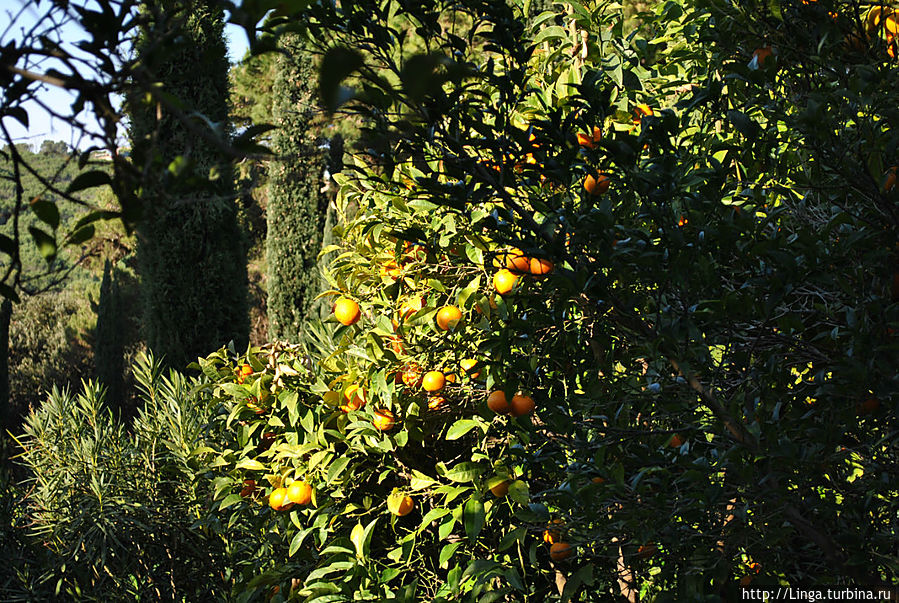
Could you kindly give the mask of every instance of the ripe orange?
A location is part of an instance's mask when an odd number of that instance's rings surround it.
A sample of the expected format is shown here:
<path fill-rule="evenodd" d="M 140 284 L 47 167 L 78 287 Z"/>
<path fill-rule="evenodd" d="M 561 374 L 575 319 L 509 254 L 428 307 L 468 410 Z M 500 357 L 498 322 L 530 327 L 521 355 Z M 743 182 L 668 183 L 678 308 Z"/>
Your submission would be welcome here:
<path fill-rule="evenodd" d="M 310 485 L 304 481 L 297 480 L 291 483 L 286 492 L 287 499 L 291 502 L 301 505 L 305 505 L 311 503 L 312 489 Z"/>
<path fill-rule="evenodd" d="M 287 488 L 280 487 L 273 490 L 269 496 L 269 506 L 275 511 L 287 510 L 293 505 L 288 501 L 286 501 L 287 495 Z"/>
<path fill-rule="evenodd" d="M 529 414 L 533 412 L 535 408 L 535 402 L 531 396 L 520 394 L 518 394 L 513 396 L 509 404 L 510 409 L 509 410 L 510 414 L 517 417 Z"/>
<path fill-rule="evenodd" d="M 890 192 L 895 188 L 897 176 L 897 167 L 895 166 L 890 168 L 883 186 L 883 192 Z"/>
<path fill-rule="evenodd" d="M 755 62 L 758 68 L 763 68 L 766 63 L 774 56 L 774 52 L 771 46 L 766 46 L 756 49 L 753 53 L 752 58 Z"/>
<path fill-rule="evenodd" d="M 390 431 L 395 425 L 395 421 L 393 413 L 387 409 L 379 409 L 374 412 L 373 426 L 380 431 Z"/>
<path fill-rule="evenodd" d="M 414 363 L 406 365 L 402 373 L 402 382 L 407 386 L 411 388 L 416 388 L 421 384 L 422 378 L 422 371 L 420 366 Z"/>
<path fill-rule="evenodd" d="M 345 412 L 355 411 L 361 409 L 365 404 L 365 392 L 356 384 L 351 385 L 345 390 L 344 395 L 345 404 L 340 408 Z"/>
<path fill-rule="evenodd" d="M 422 380 L 422 387 L 429 392 L 436 392 L 441 390 L 445 386 L 446 379 L 443 373 L 439 371 L 429 371 L 424 376 Z"/>
<path fill-rule="evenodd" d="M 510 271 L 522 273 L 527 272 L 529 265 L 529 260 L 519 248 L 512 248 L 498 255 L 498 261 L 494 263 L 498 267 L 504 268 Z"/>
<path fill-rule="evenodd" d="M 475 369 L 478 363 L 476 359 L 467 358 L 460 361 L 460 365 L 462 373 L 466 375 L 471 379 L 477 379 L 480 375 L 480 371 Z"/>
<path fill-rule="evenodd" d="M 857 414 L 861 415 L 873 413 L 879 408 L 880 404 L 879 399 L 873 396 L 870 396 L 864 400 L 864 401 L 857 405 Z"/>
<path fill-rule="evenodd" d="M 248 364 L 243 364 L 238 371 L 237 382 L 242 383 L 245 381 L 246 377 L 251 375 L 254 371 L 252 367 Z"/>
<path fill-rule="evenodd" d="M 395 354 L 398 355 L 402 354 L 404 350 L 403 341 L 401 337 L 397 335 L 390 336 L 391 347 Z"/>
<path fill-rule="evenodd" d="M 251 479 L 246 479 L 243 483 L 244 485 L 240 492 L 240 496 L 246 498 L 252 496 L 255 492 L 256 488 L 256 484 L 255 480 Z"/>
<path fill-rule="evenodd" d="M 683 445 L 684 439 L 678 434 L 674 434 L 669 441 L 669 446 L 673 448 L 678 448 Z"/>
<path fill-rule="evenodd" d="M 348 298 L 342 297 L 334 304 L 334 315 L 341 324 L 348 326 L 356 323 L 360 317 L 360 309 L 357 302 Z"/>
<path fill-rule="evenodd" d="M 543 532 L 543 541 L 549 544 L 553 544 L 562 540 L 562 527 L 564 527 L 564 521 L 560 519 L 555 519 L 551 521 L 551 525 Z"/>
<path fill-rule="evenodd" d="M 382 265 L 380 269 L 380 273 L 382 277 L 388 277 L 395 280 L 403 276 L 403 268 L 394 261 L 393 260 L 389 260 Z"/>
<path fill-rule="evenodd" d="M 633 122 L 636 124 L 640 124 L 644 116 L 653 116 L 654 114 L 653 109 L 646 104 L 641 103 L 636 106 L 634 110 L 634 115 Z"/>
<path fill-rule="evenodd" d="M 497 498 L 502 498 L 506 496 L 508 492 L 511 480 L 499 477 L 495 477 L 488 481 L 488 486 L 491 493 Z"/>
<path fill-rule="evenodd" d="M 437 410 L 443 407 L 446 402 L 446 398 L 442 396 L 439 395 L 435 396 L 430 396 L 428 399 L 428 408 L 432 410 Z"/>
<path fill-rule="evenodd" d="M 440 309 L 437 314 L 436 320 L 439 327 L 443 330 L 454 330 L 462 318 L 461 310 L 455 306 L 451 305 L 447 305 Z"/>
<path fill-rule="evenodd" d="M 388 499 L 387 503 L 389 511 L 393 514 L 401 517 L 409 514 L 413 509 L 415 505 L 414 501 L 411 496 L 405 495 L 391 495 Z"/>
<path fill-rule="evenodd" d="M 600 173 L 597 178 L 590 174 L 585 177 L 583 184 L 584 188 L 589 195 L 594 196 L 602 195 L 608 191 L 610 184 L 609 178 L 605 175 Z"/>
<path fill-rule="evenodd" d="M 511 408 L 505 393 L 501 390 L 497 390 L 490 393 L 487 398 L 487 406 L 497 414 L 505 414 L 510 412 Z"/>
<path fill-rule="evenodd" d="M 591 482 L 595 484 L 601 484 L 605 482 L 604 478 L 598 476 L 591 478 Z"/>
<path fill-rule="evenodd" d="M 592 135 L 584 133 L 578 133 L 577 136 L 578 143 L 581 147 L 593 149 L 600 142 L 602 135 L 602 131 L 598 126 L 594 126 Z"/>
<path fill-rule="evenodd" d="M 412 315 L 419 311 L 424 307 L 425 301 L 421 296 L 404 301 L 400 306 L 399 311 L 399 320 L 404 322 L 406 320 Z M 398 320 L 394 318 L 391 322 L 395 330 L 400 325 Z"/>
<path fill-rule="evenodd" d="M 646 545 L 642 545 L 638 548 L 637 553 L 637 557 L 643 559 L 647 558 L 652 556 L 658 552 L 658 547 L 653 543 L 649 543 Z"/>
<path fill-rule="evenodd" d="M 563 561 L 571 556 L 574 550 L 572 546 L 569 543 L 560 541 L 550 545 L 550 556 L 553 561 L 558 562 Z"/>
<path fill-rule="evenodd" d="M 529 270 L 530 274 L 537 276 L 543 276 L 551 273 L 554 268 L 554 264 L 549 260 L 537 258 L 531 258 L 530 261 Z"/>
<path fill-rule="evenodd" d="M 504 295 L 512 291 L 515 287 L 518 281 L 518 276 L 506 268 L 503 268 L 494 275 L 493 282 L 495 289 L 499 294 Z"/>

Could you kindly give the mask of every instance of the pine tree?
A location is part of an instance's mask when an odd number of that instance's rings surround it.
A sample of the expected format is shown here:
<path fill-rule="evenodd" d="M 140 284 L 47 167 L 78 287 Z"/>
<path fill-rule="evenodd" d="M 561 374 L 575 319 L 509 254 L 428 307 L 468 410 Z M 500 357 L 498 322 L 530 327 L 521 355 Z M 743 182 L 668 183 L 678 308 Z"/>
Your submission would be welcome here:
<path fill-rule="evenodd" d="M 145 337 L 150 348 L 178 368 L 234 340 L 241 347 L 248 340 L 247 281 L 245 250 L 237 223 L 233 172 L 220 148 L 197 134 L 198 121 L 192 129 L 185 126 L 183 117 L 200 113 L 226 137 L 230 135 L 228 124 L 228 66 L 221 10 L 213 0 L 144 0 L 144 12 L 149 24 L 137 49 L 148 76 L 160 82 L 165 93 L 178 100 L 174 103 L 147 103 L 145 99 L 131 99 L 133 154 L 138 165 L 153 166 L 143 188 L 144 211 L 138 230 L 138 262 L 143 291 Z"/>
<path fill-rule="evenodd" d="M 267 209 L 267 241 L 269 338 L 293 341 L 298 339 L 303 323 L 313 311 L 313 301 L 321 286 L 317 257 L 321 249 L 328 201 L 322 190 L 325 155 L 318 149 L 313 121 L 315 106 L 313 85 L 317 78 L 311 56 L 304 48 L 296 36 L 287 36 L 284 41 L 285 54 L 279 57 L 273 92 L 274 99 L 273 116 L 277 129 L 273 139 L 273 150 L 279 158 L 271 164 L 269 175 L 269 203 Z"/>
<path fill-rule="evenodd" d="M 120 302 L 119 285 L 109 260 L 106 260 L 97 311 L 97 322 L 94 341 L 94 354 L 95 376 L 107 389 L 107 400 L 111 407 L 121 406 L 124 401 L 124 343 L 123 338 L 125 331 L 124 320 Z"/>

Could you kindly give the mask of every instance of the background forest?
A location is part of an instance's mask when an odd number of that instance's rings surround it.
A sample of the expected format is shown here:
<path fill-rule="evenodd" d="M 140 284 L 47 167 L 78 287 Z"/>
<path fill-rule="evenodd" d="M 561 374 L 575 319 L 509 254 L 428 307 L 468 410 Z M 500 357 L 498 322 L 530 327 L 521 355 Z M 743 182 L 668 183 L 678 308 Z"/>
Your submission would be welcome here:
<path fill-rule="evenodd" d="M 753 586 L 886 587 L 895 599 L 899 564 L 899 486 L 896 411 L 899 406 L 899 192 L 896 188 L 899 8 L 856 0 L 605 2 L 264 2 L 201 0 L 97 0 L 93 3 L 22 2 L 23 9 L 47 10 L 34 28 L 13 22 L 1 38 L 2 119 L 26 125 L 41 84 L 74 92 L 70 122 L 87 106 L 97 119 L 77 150 L 58 140 L 22 145 L 4 125 L 0 161 L 0 415 L 3 431 L 0 472 L 1 600 L 478 601 L 731 601 Z M 226 20 L 246 29 L 251 49 L 239 64 L 229 66 L 223 31 Z"/>

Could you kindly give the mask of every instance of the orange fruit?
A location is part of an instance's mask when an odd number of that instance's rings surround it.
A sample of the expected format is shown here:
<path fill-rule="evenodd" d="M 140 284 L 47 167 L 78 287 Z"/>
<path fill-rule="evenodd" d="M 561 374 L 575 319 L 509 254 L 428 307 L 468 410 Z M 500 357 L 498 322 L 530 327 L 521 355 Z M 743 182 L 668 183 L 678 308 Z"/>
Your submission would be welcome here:
<path fill-rule="evenodd" d="M 888 192 L 892 191 L 895 187 L 897 175 L 897 167 L 895 166 L 889 169 L 889 171 L 886 177 L 883 187 L 883 192 Z"/>
<path fill-rule="evenodd" d="M 401 277 L 403 273 L 403 269 L 394 260 L 390 260 L 381 265 L 380 271 L 381 277 L 388 277 L 395 280 Z"/>
<path fill-rule="evenodd" d="M 531 396 L 520 394 L 518 394 L 513 396 L 509 404 L 509 413 L 516 417 L 529 414 L 533 412 L 535 408 L 535 402 Z"/>
<path fill-rule="evenodd" d="M 739 582 L 740 586 L 746 587 L 747 586 L 752 582 L 753 578 L 751 575 L 745 575 L 740 578 Z"/>
<path fill-rule="evenodd" d="M 636 105 L 634 112 L 634 118 L 633 120 L 635 124 L 639 124 L 644 116 L 653 116 L 654 114 L 653 109 L 646 104 L 641 104 Z"/>
<path fill-rule="evenodd" d="M 605 174 L 600 174 L 596 178 L 592 174 L 588 174 L 585 178 L 583 184 L 584 188 L 589 195 L 594 196 L 602 195 L 608 191 L 610 184 L 609 178 Z"/>
<path fill-rule="evenodd" d="M 550 556 L 553 561 L 558 562 L 563 561 L 571 556 L 574 549 L 569 543 L 560 541 L 550 545 Z"/>
<path fill-rule="evenodd" d="M 537 276 L 543 276 L 551 273 L 554 268 L 554 263 L 546 259 L 532 258 L 530 260 L 529 270 L 530 274 Z"/>
<path fill-rule="evenodd" d="M 437 314 L 436 321 L 439 327 L 443 330 L 454 330 L 462 318 L 462 313 L 460 309 L 452 305 L 447 305 L 440 309 Z"/>
<path fill-rule="evenodd" d="M 245 381 L 246 377 L 251 375 L 254 371 L 252 367 L 248 364 L 243 364 L 238 371 L 237 382 L 242 383 Z"/>
<path fill-rule="evenodd" d="M 471 379 L 477 379 L 480 375 L 480 371 L 475 369 L 478 363 L 476 359 L 467 358 L 460 361 L 460 366 L 462 373 L 466 375 Z"/>
<path fill-rule="evenodd" d="M 345 404 L 340 408 L 345 412 L 353 411 L 361 409 L 365 404 L 365 393 L 358 384 L 353 384 L 348 386 L 344 393 Z"/>
<path fill-rule="evenodd" d="M 437 410 L 443 407 L 446 402 L 446 398 L 442 396 L 436 395 L 438 396 L 430 396 L 428 399 L 428 408 L 432 410 Z"/>
<path fill-rule="evenodd" d="M 602 134 L 601 130 L 598 126 L 594 126 L 592 135 L 584 133 L 578 133 L 577 136 L 578 143 L 581 147 L 593 149 L 596 145 L 601 140 Z"/>
<path fill-rule="evenodd" d="M 497 414 L 505 414 L 510 412 L 511 408 L 505 393 L 501 390 L 497 390 L 490 393 L 487 398 L 487 406 Z"/>
<path fill-rule="evenodd" d="M 497 498 L 502 498 L 506 496 L 508 492 L 509 486 L 511 484 L 511 480 L 499 477 L 495 477 L 488 481 L 488 486 L 491 493 Z"/>
<path fill-rule="evenodd" d="M 413 363 L 405 366 L 402 375 L 402 382 L 407 386 L 411 388 L 416 388 L 421 384 L 422 378 L 422 374 L 421 367 L 418 365 Z"/>
<path fill-rule="evenodd" d="M 255 480 L 251 479 L 247 479 L 243 481 L 243 487 L 240 492 L 240 496 L 246 498 L 252 496 L 255 492 L 256 488 L 256 484 Z"/>
<path fill-rule="evenodd" d="M 298 480 L 291 483 L 286 492 L 287 499 L 291 502 L 301 505 L 305 505 L 311 503 L 312 489 L 310 485 L 304 481 Z"/>
<path fill-rule="evenodd" d="M 417 297 L 405 301 L 400 305 L 399 314 L 400 321 L 405 321 L 412 315 L 419 311 L 424 307 L 425 301 L 422 297 Z M 394 318 L 392 322 L 394 329 L 398 328 L 399 324 L 398 320 Z"/>
<path fill-rule="evenodd" d="M 413 509 L 415 505 L 414 501 L 411 496 L 405 495 L 391 495 L 387 502 L 388 510 L 393 514 L 401 517 L 409 514 Z"/>
<path fill-rule="evenodd" d="M 682 227 L 686 225 L 688 223 L 688 219 L 684 216 L 680 216 L 677 225 L 679 226 L 677 227 Z"/>
<path fill-rule="evenodd" d="M 429 371 L 424 376 L 422 380 L 422 387 L 429 392 L 436 392 L 441 390 L 445 386 L 446 379 L 443 373 L 439 371 Z"/>
<path fill-rule="evenodd" d="M 562 540 L 562 533 L 561 529 L 564 525 L 564 521 L 560 519 L 552 520 L 551 524 L 543 533 L 543 541 L 549 544 L 553 544 Z"/>
<path fill-rule="evenodd" d="M 528 271 L 529 265 L 529 260 L 519 248 L 512 248 L 498 255 L 498 261 L 494 262 L 497 267 L 505 268 L 510 271 L 522 273 Z"/>
<path fill-rule="evenodd" d="M 880 404 L 879 399 L 873 396 L 870 396 L 864 400 L 864 401 L 857 405 L 857 414 L 861 415 L 873 413 L 879 408 Z"/>
<path fill-rule="evenodd" d="M 334 304 L 334 314 L 338 321 L 345 326 L 349 326 L 356 323 L 360 317 L 360 309 L 357 302 L 348 298 L 342 297 Z"/>
<path fill-rule="evenodd" d="M 605 482 L 604 478 L 598 476 L 591 478 L 591 482 L 595 484 L 601 484 Z"/>
<path fill-rule="evenodd" d="M 765 46 L 755 50 L 752 55 L 752 59 L 755 60 L 756 65 L 760 68 L 764 67 L 765 63 L 774 56 L 774 52 L 771 46 Z"/>
<path fill-rule="evenodd" d="M 673 448 L 678 448 L 683 445 L 684 439 L 678 434 L 674 434 L 671 438 L 668 445 Z"/>
<path fill-rule="evenodd" d="M 286 510 L 293 505 L 287 500 L 287 488 L 280 487 L 273 490 L 269 496 L 269 505 L 272 509 L 277 511 Z"/>
<path fill-rule="evenodd" d="M 396 335 L 390 337 L 391 347 L 395 354 L 399 355 L 403 353 L 404 350 L 402 338 Z"/>
<path fill-rule="evenodd" d="M 649 543 L 646 545 L 642 545 L 638 548 L 637 552 L 637 556 L 642 559 L 644 559 L 652 556 L 658 552 L 658 547 L 653 543 Z"/>
<path fill-rule="evenodd" d="M 512 291 L 515 287 L 518 281 L 518 276 L 506 268 L 503 268 L 494 275 L 493 282 L 495 290 L 500 294 L 504 295 Z"/>
<path fill-rule="evenodd" d="M 380 431 L 389 431 L 394 427 L 395 421 L 393 413 L 387 409 L 377 409 L 374 414 L 374 418 L 372 422 L 376 429 Z"/>

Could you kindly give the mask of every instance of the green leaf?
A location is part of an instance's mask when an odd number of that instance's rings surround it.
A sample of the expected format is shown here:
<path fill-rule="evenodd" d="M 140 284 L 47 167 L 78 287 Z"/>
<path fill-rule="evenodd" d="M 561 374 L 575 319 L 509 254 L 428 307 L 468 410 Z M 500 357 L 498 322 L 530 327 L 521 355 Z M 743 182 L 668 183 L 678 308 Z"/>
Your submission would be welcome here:
<path fill-rule="evenodd" d="M 337 46 L 330 48 L 325 54 L 321 62 L 319 77 L 319 90 L 325 108 L 331 113 L 335 111 L 353 97 L 353 90 L 342 85 L 343 81 L 356 70 L 364 64 L 360 53 L 352 49 Z"/>
<path fill-rule="evenodd" d="M 479 464 L 470 462 L 464 462 L 458 464 L 446 471 L 444 477 L 455 482 L 472 482 L 478 478 L 483 473 L 483 469 Z"/>
<path fill-rule="evenodd" d="M 471 419 L 459 419 L 448 429 L 445 439 L 450 441 L 459 439 L 460 438 L 473 429 L 477 427 L 485 428 L 485 426 L 479 421 Z"/>
<path fill-rule="evenodd" d="M 31 209 L 39 220 L 50 226 L 51 229 L 55 230 L 59 227 L 60 215 L 58 208 L 55 203 L 37 198 L 30 203 Z"/>
<path fill-rule="evenodd" d="M 57 252 L 57 245 L 54 237 L 44 231 L 33 226 L 30 226 L 29 230 L 37 246 L 40 253 L 48 263 L 51 262 L 55 259 Z"/>
<path fill-rule="evenodd" d="M 454 543 L 450 543 L 444 546 L 441 550 L 439 557 L 439 566 L 445 569 L 449 560 L 450 560 L 455 553 L 457 549 L 461 546 L 462 542 L 456 542 Z"/>
<path fill-rule="evenodd" d="M 350 457 L 344 456 L 334 461 L 331 465 L 328 470 L 326 483 L 330 484 L 340 476 L 346 468 L 350 461 Z"/>
<path fill-rule="evenodd" d="M 81 174 L 74 178 L 65 191 L 69 194 L 94 187 L 111 184 L 110 176 L 104 171 L 98 170 L 92 170 Z"/>
<path fill-rule="evenodd" d="M 526 535 L 528 529 L 524 526 L 519 526 L 505 535 L 502 538 L 498 546 L 498 551 L 503 551 L 509 548 L 517 542 L 522 541 Z"/>
<path fill-rule="evenodd" d="M 527 484 L 520 480 L 514 480 L 509 486 L 508 494 L 512 499 L 514 501 L 520 504 L 528 504 L 529 500 L 529 492 Z"/>
<path fill-rule="evenodd" d="M 533 42 L 535 44 L 539 44 L 545 41 L 560 39 L 568 39 L 568 32 L 561 26 L 554 25 L 543 29 L 534 37 Z"/>
<path fill-rule="evenodd" d="M 15 255 L 17 248 L 16 242 L 11 238 L 5 235 L 0 234 L 0 251 L 7 254 L 11 256 Z"/>
<path fill-rule="evenodd" d="M 247 458 L 243 458 L 235 465 L 236 469 L 246 470 L 253 471 L 262 471 L 266 469 L 266 466 L 260 462 L 254 459 Z"/>
<path fill-rule="evenodd" d="M 484 505 L 478 497 L 474 496 L 466 502 L 463 512 L 463 524 L 469 540 L 473 543 L 484 526 L 486 520 Z"/>
<path fill-rule="evenodd" d="M 95 233 L 95 227 L 92 225 L 88 225 L 71 233 L 66 240 L 66 245 L 78 245 L 92 238 Z"/>

